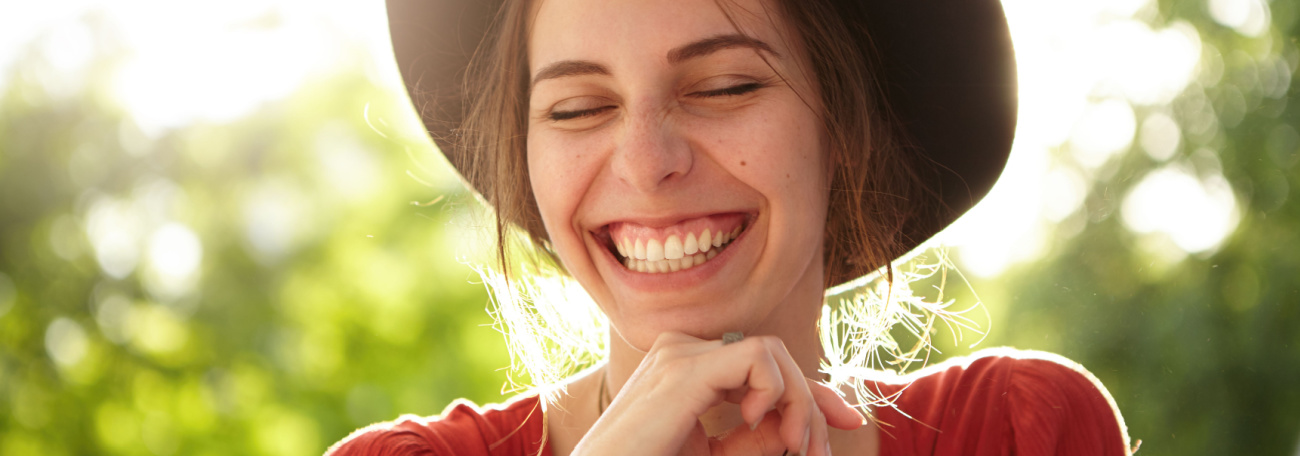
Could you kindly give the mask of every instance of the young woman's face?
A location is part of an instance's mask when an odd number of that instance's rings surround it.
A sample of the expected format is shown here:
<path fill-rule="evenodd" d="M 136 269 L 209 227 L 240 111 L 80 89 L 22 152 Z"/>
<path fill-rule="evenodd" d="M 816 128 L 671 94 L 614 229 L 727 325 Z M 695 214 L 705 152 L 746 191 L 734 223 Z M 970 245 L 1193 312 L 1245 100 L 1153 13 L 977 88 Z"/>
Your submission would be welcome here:
<path fill-rule="evenodd" d="M 786 323 L 790 306 L 820 306 L 822 289 L 822 244 L 828 199 L 828 170 L 824 132 L 816 113 L 817 93 L 799 65 L 803 55 L 770 6 L 759 0 L 731 1 L 734 25 L 713 0 L 648 1 L 628 0 L 546 0 L 535 6 L 529 45 L 531 87 L 527 144 L 530 183 L 553 247 L 569 272 L 587 289 L 628 343 L 645 350 L 666 329 L 714 339 L 726 331 L 766 332 Z"/>

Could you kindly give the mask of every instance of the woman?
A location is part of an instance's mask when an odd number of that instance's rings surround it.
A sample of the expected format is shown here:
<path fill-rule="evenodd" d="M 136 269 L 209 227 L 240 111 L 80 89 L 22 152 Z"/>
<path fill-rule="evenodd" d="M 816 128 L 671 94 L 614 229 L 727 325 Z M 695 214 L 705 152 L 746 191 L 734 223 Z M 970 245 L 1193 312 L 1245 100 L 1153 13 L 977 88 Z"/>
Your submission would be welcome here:
<path fill-rule="evenodd" d="M 826 387 L 818 325 L 826 289 L 885 267 L 948 224 L 988 190 L 1006 159 L 1015 120 L 1014 67 L 1005 21 L 996 2 L 857 2 L 750 0 L 722 1 L 520 0 L 502 6 L 452 1 L 412 4 L 389 1 L 390 19 L 400 66 L 427 125 L 454 165 L 497 212 L 502 269 L 513 269 L 504 250 L 511 229 L 520 229 L 590 295 L 609 320 L 608 362 L 563 382 L 564 392 L 548 403 L 529 393 L 491 410 L 460 403 L 434 419 L 409 419 L 368 427 L 330 449 L 335 454 L 863 454 L 1123 454 L 1128 451 L 1122 423 L 1103 387 L 1073 363 L 1014 352 L 990 353 L 921 372 L 891 408 L 870 409 L 875 424 L 845 399 L 854 389 Z M 892 396 L 904 386 L 864 380 L 873 391 Z M 472 64 L 454 57 L 483 41 Z M 469 91 L 449 91 L 462 76 Z"/>

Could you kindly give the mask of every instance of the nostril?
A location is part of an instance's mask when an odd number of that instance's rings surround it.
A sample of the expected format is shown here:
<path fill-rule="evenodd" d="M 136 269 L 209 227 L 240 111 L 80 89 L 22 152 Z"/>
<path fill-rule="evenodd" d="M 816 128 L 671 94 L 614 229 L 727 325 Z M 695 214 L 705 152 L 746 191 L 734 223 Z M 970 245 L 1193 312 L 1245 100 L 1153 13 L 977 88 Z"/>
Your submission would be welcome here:
<path fill-rule="evenodd" d="M 633 122 L 616 150 L 611 165 L 612 169 L 619 179 L 633 187 L 643 191 L 652 191 L 664 184 L 680 180 L 689 174 L 693 166 L 693 159 L 690 146 L 687 141 L 662 122 L 642 121 Z"/>

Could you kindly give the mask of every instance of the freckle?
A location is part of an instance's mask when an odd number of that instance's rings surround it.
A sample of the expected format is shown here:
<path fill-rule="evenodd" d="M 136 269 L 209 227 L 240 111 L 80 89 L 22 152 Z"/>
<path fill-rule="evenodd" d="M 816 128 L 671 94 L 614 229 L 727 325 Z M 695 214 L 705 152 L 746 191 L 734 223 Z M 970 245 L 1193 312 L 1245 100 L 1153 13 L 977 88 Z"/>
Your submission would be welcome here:
<path fill-rule="evenodd" d="M 740 166 L 746 166 L 746 162 L 742 160 L 741 162 L 740 160 Z"/>
<path fill-rule="evenodd" d="M 785 177 L 788 178 L 790 178 L 790 174 L 787 173 Z"/>

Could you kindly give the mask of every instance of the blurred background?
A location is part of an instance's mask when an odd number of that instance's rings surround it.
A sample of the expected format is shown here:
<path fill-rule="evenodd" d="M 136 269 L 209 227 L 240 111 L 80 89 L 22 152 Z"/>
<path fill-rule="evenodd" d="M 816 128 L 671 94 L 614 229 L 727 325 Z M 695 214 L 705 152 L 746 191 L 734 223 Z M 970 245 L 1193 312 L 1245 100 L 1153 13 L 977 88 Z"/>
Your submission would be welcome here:
<path fill-rule="evenodd" d="M 488 314 L 486 292 L 469 264 L 483 250 L 472 199 L 421 130 L 392 63 L 382 2 L 91 0 L 0 3 L 0 455 L 314 455 L 359 426 L 409 413 L 431 416 L 459 396 L 485 404 L 505 399 L 507 351 Z M 1288 0 L 1005 0 L 1020 64 L 1021 119 L 1008 172 L 985 202 L 942 236 L 990 316 L 981 345 L 939 336 L 940 358 L 1003 345 L 1052 351 L 1081 362 L 1109 387 L 1144 455 L 1226 454 L 1299 455 L 1300 445 L 1300 206 L 1288 198 L 1300 181 L 1300 102 L 1295 95 L 1299 4 Z"/>

